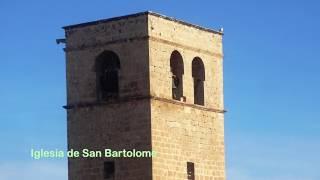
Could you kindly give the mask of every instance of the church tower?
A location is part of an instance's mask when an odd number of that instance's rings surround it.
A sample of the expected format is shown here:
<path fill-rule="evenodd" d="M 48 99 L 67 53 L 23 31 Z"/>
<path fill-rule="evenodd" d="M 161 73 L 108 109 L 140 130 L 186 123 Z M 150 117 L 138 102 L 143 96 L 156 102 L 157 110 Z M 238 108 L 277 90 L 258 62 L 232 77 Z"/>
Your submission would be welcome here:
<path fill-rule="evenodd" d="M 114 158 L 107 157 L 97 158 L 88 158 L 84 157 L 68 159 L 69 180 L 196 180 L 225 180 L 224 122 L 223 87 L 223 69 L 222 32 L 205 28 L 161 15 L 153 12 L 144 12 L 125 16 L 73 25 L 64 27 L 66 39 L 67 103 L 65 107 L 67 111 L 68 149 L 78 150 L 87 149 L 99 151 L 104 149 L 121 150 L 153 151 L 157 153 L 152 158 Z"/>

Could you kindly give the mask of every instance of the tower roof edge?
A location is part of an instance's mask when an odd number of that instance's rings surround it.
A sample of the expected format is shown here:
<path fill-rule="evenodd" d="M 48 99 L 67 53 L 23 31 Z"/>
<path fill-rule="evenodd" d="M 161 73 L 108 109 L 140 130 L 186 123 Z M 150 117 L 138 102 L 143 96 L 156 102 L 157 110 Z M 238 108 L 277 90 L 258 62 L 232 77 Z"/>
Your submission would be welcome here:
<path fill-rule="evenodd" d="M 95 25 L 108 22 L 124 19 L 141 16 L 146 15 L 150 15 L 158 17 L 181 24 L 195 28 L 201 30 L 209 32 L 216 34 L 222 35 L 225 34 L 221 31 L 208 28 L 197 25 L 171 17 L 165 15 L 152 11 L 142 11 L 144 12 L 140 12 L 132 14 L 104 19 L 82 23 L 70 25 L 62 27 L 65 30 L 67 30 L 75 28 L 88 26 L 93 25 Z"/>

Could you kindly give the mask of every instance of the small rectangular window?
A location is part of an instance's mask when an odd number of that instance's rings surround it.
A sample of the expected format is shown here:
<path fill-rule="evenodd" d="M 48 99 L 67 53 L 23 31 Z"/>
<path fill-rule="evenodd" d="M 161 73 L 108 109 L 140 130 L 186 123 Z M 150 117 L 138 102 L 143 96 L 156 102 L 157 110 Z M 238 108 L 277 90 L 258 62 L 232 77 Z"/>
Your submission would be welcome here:
<path fill-rule="evenodd" d="M 187 174 L 188 180 L 195 180 L 195 174 L 194 163 L 190 162 L 187 162 Z"/>
<path fill-rule="evenodd" d="M 104 162 L 104 179 L 107 180 L 113 180 L 115 175 L 115 165 L 114 161 L 108 161 Z"/>

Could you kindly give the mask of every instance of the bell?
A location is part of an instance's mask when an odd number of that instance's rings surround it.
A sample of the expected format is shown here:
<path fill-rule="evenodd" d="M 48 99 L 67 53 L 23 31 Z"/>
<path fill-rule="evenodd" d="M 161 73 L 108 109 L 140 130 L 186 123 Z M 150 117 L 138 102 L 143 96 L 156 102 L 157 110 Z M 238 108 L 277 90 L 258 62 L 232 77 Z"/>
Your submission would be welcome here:
<path fill-rule="evenodd" d="M 179 84 L 179 80 L 176 76 L 172 76 L 172 88 L 174 89 L 178 88 Z"/>
<path fill-rule="evenodd" d="M 173 78 L 172 84 L 172 88 L 175 89 L 177 88 L 175 84 L 174 80 Z"/>

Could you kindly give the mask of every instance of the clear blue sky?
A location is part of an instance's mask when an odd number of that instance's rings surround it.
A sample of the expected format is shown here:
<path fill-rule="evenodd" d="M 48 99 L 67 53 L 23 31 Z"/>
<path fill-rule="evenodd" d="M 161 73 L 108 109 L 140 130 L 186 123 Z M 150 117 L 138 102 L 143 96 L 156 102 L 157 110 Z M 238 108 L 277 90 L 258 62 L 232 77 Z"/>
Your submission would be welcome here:
<path fill-rule="evenodd" d="M 150 0 L 92 0 L 88 1 L 64 0 L 47 1 L 41 0 L 0 0 L 0 95 L 1 99 L 0 118 L 0 180 L 20 179 L 25 180 L 67 180 L 66 160 L 47 160 L 35 161 L 30 158 L 29 153 L 30 148 L 53 148 L 66 149 L 66 115 L 62 105 L 66 104 L 65 65 L 63 46 L 55 44 L 55 39 L 63 37 L 64 33 L 61 27 L 66 25 L 133 13 L 141 11 L 150 10 L 210 28 L 225 28 L 224 44 L 225 106 L 228 111 L 225 118 L 227 175 L 229 180 L 320 180 L 320 142 L 320 55 L 320 5 L 319 1 L 277 0 L 260 1 L 252 0 L 233 1 L 191 0 L 182 1 Z"/>

